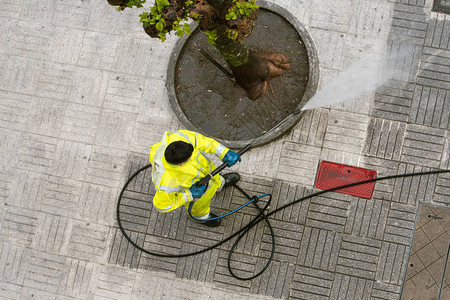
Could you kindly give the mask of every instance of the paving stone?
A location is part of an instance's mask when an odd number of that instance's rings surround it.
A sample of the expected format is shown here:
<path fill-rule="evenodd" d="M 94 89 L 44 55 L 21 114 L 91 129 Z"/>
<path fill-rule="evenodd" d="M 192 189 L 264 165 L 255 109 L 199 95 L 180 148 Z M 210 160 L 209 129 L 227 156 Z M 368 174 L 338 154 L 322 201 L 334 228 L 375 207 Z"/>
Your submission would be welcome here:
<path fill-rule="evenodd" d="M 42 206 L 42 200 L 45 188 L 48 180 L 47 176 L 42 176 L 42 175 L 30 172 L 26 173 L 17 172 L 14 177 L 11 178 L 11 192 L 8 197 L 7 202 L 8 204 L 34 210 L 39 210 Z"/>
<path fill-rule="evenodd" d="M 371 297 L 371 299 L 390 299 L 395 300 L 393 299 L 398 299 L 398 294 L 400 290 L 400 286 L 383 283 L 378 282 L 374 282 Z"/>
<path fill-rule="evenodd" d="M 365 237 L 382 239 L 386 224 L 389 207 L 389 201 L 384 201 L 374 196 L 373 199 L 358 199 L 358 201 L 352 202 L 349 209 L 349 216 L 345 227 L 344 232 L 348 234 L 352 234 Z"/>
<path fill-rule="evenodd" d="M 347 32 L 350 21 L 349 11 L 350 2 L 348 1 L 342 3 L 342 6 L 337 7 L 333 5 L 331 1 L 325 1 L 322 6 L 315 11 L 311 16 L 311 26 L 322 29 L 341 32 Z M 333 9 L 329 8 L 333 7 Z"/>
<path fill-rule="evenodd" d="M 290 223 L 286 222 L 271 220 L 270 222 L 274 230 L 275 238 L 275 250 L 274 259 L 283 262 L 291 262 L 296 260 L 299 254 L 301 242 L 303 239 L 303 226 Z M 260 243 L 260 255 L 267 258 L 272 250 L 272 238 L 269 230 L 266 225 L 264 229 L 264 234 Z"/>
<path fill-rule="evenodd" d="M 82 189 L 77 212 L 77 216 L 86 221 L 95 222 L 106 225 L 115 224 L 115 216 L 116 204 L 118 193 L 106 187 L 99 185 L 85 183 Z"/>
<path fill-rule="evenodd" d="M 18 56 L 37 59 L 48 58 L 50 54 L 50 45 L 54 36 L 54 27 L 49 24 L 43 24 L 39 22 L 25 21 L 23 19 L 18 21 L 12 26 L 13 32 L 11 35 L 7 45 L 11 52 Z"/>
<path fill-rule="evenodd" d="M 339 112 L 335 111 L 330 113 L 328 120 L 327 129 L 324 139 L 323 147 L 332 151 L 339 151 L 349 153 L 360 153 L 366 134 L 367 127 L 369 122 L 369 118 L 363 115 L 356 117 L 352 114 L 345 112 Z"/>
<path fill-rule="evenodd" d="M 5 17 L 12 18 L 17 18 L 20 16 L 21 8 L 22 10 L 23 1 L 15 1 L 12 0 L 8 1 L 2 1 L 2 9 L 0 15 Z"/>
<path fill-rule="evenodd" d="M 411 236 L 414 224 L 416 211 L 416 207 L 399 203 L 392 202 L 391 205 L 388 218 L 384 236 L 384 240 L 388 242 L 393 242 L 408 246 L 411 240 Z"/>
<path fill-rule="evenodd" d="M 279 208 L 285 205 L 313 193 L 311 191 L 301 186 L 281 181 L 276 181 L 273 188 L 272 197 L 271 207 L 275 208 Z M 274 216 L 275 219 L 280 220 L 288 221 L 299 224 L 304 224 L 306 220 L 306 215 L 303 213 L 306 212 L 309 206 L 310 200 L 306 199 L 290 206 L 283 210 L 276 213 Z"/>
<path fill-rule="evenodd" d="M 85 181 L 89 183 L 111 187 L 115 187 L 119 186 L 122 181 L 122 169 L 125 164 L 125 155 L 123 151 L 115 149 L 99 147 L 93 147 L 92 150 L 88 166 L 86 173 Z"/>
<path fill-rule="evenodd" d="M 43 195 L 42 202 L 41 210 L 48 213 L 59 214 L 59 215 L 68 217 L 76 215 L 78 208 L 82 184 L 80 181 L 70 179 L 66 179 L 54 176 L 51 176 L 48 181 Z"/>
<path fill-rule="evenodd" d="M 450 192 L 449 188 L 450 184 L 450 177 L 447 175 L 442 175 L 437 177 L 435 191 L 436 195 L 435 193 L 434 201 L 437 203 L 444 204 L 448 204 L 450 200 L 449 199 Z"/>
<path fill-rule="evenodd" d="M 53 38 L 51 42 L 51 51 L 49 54 L 53 61 L 66 64 L 75 64 L 78 60 L 80 53 L 82 42 L 84 35 L 84 31 L 77 29 L 62 27 L 58 27 L 60 26 L 54 28 L 53 34 Z M 65 24 L 70 24 L 67 19 Z M 55 14 L 58 16 L 60 14 Z"/>
<path fill-rule="evenodd" d="M 108 80 L 107 88 L 104 102 L 103 107 L 115 110 L 126 112 L 136 113 L 143 93 L 143 89 L 145 84 L 145 79 L 141 77 L 115 74 L 111 73 Z"/>
<path fill-rule="evenodd" d="M 336 274 L 334 278 L 333 286 L 331 292 L 330 299 L 370 299 L 373 283 L 372 281 L 346 275 Z"/>
<path fill-rule="evenodd" d="M 444 151 L 445 139 L 445 131 L 438 129 L 431 128 L 418 125 L 411 125 L 413 124 L 407 126 L 405 138 L 402 151 L 401 161 L 438 168 L 443 157 L 442 156 Z"/>
<path fill-rule="evenodd" d="M 411 44 L 422 45 L 426 35 L 426 29 L 427 17 L 424 12 L 423 7 L 410 5 L 401 3 L 397 3 L 394 7 L 393 16 L 393 25 L 390 33 L 393 40 L 395 36 L 402 39 L 402 40 Z"/>
<path fill-rule="evenodd" d="M 270 265 L 270 266 L 266 272 L 264 273 L 253 282 L 250 291 L 253 294 L 261 294 L 278 298 L 284 299 L 288 297 L 289 286 L 292 281 L 294 274 L 295 270 L 295 266 L 293 264 L 275 261 Z M 262 265 L 265 264 L 265 261 L 261 263 L 261 267 L 257 265 L 257 269 L 261 269 Z"/>
<path fill-rule="evenodd" d="M 164 131 L 177 131 L 176 126 L 178 126 L 177 120 L 175 120 L 175 117 L 162 117 L 156 116 L 138 115 L 136 119 L 135 128 L 132 139 L 130 147 L 135 152 L 144 154 L 147 156 L 150 146 L 157 143 L 161 140 L 164 135 Z M 249 156 L 244 159 L 249 160 Z"/>
<path fill-rule="evenodd" d="M 12 284 L 11 289 L 16 292 L 15 285 L 19 285 L 23 282 L 25 270 L 24 265 L 26 264 L 29 254 L 29 250 L 27 250 L 22 247 L 11 244 L 7 242 L 2 242 L 0 245 L 0 251 L 1 255 L 0 264 L 0 268 L 2 283 L 7 283 Z M 6 285 L 7 287 L 10 285 Z"/>
<path fill-rule="evenodd" d="M 329 113 L 329 110 L 321 108 L 315 110 L 306 111 L 305 115 L 298 125 L 293 129 L 289 135 L 289 141 L 297 143 L 306 144 L 319 147 L 322 146 L 326 126 Z"/>
<path fill-rule="evenodd" d="M 323 271 L 304 267 L 297 267 L 296 272 L 294 276 L 294 283 L 291 290 L 289 297 L 293 299 L 329 299 L 330 294 L 333 283 L 333 273 Z"/>
<path fill-rule="evenodd" d="M 107 226 L 103 226 L 79 221 L 74 221 L 70 229 L 69 227 L 70 236 L 67 247 L 67 252 L 70 256 L 95 262 L 103 261 L 106 254 L 105 250 L 108 246 L 108 238 L 110 230 Z"/>
<path fill-rule="evenodd" d="M 27 262 L 26 269 L 24 276 L 23 285 L 27 287 L 41 291 L 54 293 L 57 292 L 61 279 L 62 275 L 65 270 L 65 263 L 66 257 L 38 251 L 32 251 L 30 257 Z"/>
<path fill-rule="evenodd" d="M 375 277 L 377 258 L 379 254 L 380 242 L 363 238 L 358 238 L 351 236 L 344 235 L 337 260 L 336 273 L 348 274 L 351 273 L 359 277 L 370 279 L 374 279 Z"/>
<path fill-rule="evenodd" d="M 308 226 L 339 232 L 343 232 L 345 225 L 347 217 L 347 212 L 349 208 L 350 204 L 348 197 L 337 194 L 330 194 L 328 195 L 319 197 L 315 197 L 311 199 L 311 203 L 309 207 L 306 223 L 307 227 Z"/>
<path fill-rule="evenodd" d="M 400 285 L 402 282 L 409 254 L 408 251 L 409 250 L 407 246 L 390 243 L 383 243 L 381 247 L 377 269 L 376 276 L 376 280 L 381 282 Z"/>
<path fill-rule="evenodd" d="M 314 177 L 320 152 L 320 148 L 316 147 L 296 144 L 289 142 L 285 142 L 281 154 L 278 168 L 277 177 L 284 180 L 295 182 L 300 182 L 304 184 L 310 184 L 314 181 Z"/>
<path fill-rule="evenodd" d="M 441 13 L 431 14 L 431 17 L 428 23 L 427 33 L 425 41 L 425 46 L 429 46 L 434 48 L 449 49 L 449 30 L 448 23 L 449 19 L 448 15 Z M 434 1 L 434 4 L 441 2 L 441 4 L 446 1 Z"/>
<path fill-rule="evenodd" d="M 227 251 L 220 250 L 216 268 L 215 268 L 213 283 L 219 287 L 227 288 L 228 285 L 233 285 L 236 291 L 240 292 L 249 293 L 251 285 L 251 281 L 244 281 L 238 280 L 232 277 L 229 272 L 227 268 L 227 259 L 228 255 Z M 233 264 L 232 267 L 237 276 L 248 277 L 252 276 L 255 270 L 256 258 L 253 256 L 246 256 L 247 260 L 245 262 L 240 259 L 238 264 Z"/>
<path fill-rule="evenodd" d="M 0 237 L 1 241 L 2 241 L 25 247 L 27 246 L 31 246 L 35 233 L 35 229 L 37 225 L 40 214 L 37 212 L 29 209 L 21 208 L 13 206 L 8 206 L 5 210 L 2 221 L 2 226 L 0 229 Z"/>
<path fill-rule="evenodd" d="M 133 290 L 136 274 L 133 272 L 128 271 L 121 268 L 117 268 L 109 266 L 105 266 L 96 271 L 95 275 L 99 277 L 96 278 L 96 283 L 94 293 L 93 293 L 95 297 L 118 299 L 121 298 L 129 298 Z"/>
<path fill-rule="evenodd" d="M 283 145 L 284 145 L 282 140 L 278 140 L 267 146 L 269 147 L 257 148 L 247 153 L 242 157 L 243 161 L 236 166 L 233 167 L 236 171 L 257 176 L 261 176 L 265 177 L 272 178 L 277 176 L 279 170 L 283 168 L 283 166 L 280 157 L 283 150 Z"/>
<path fill-rule="evenodd" d="M 326 77 L 321 74 L 320 82 L 327 82 L 327 79 L 334 78 L 336 74 L 334 72 L 330 72 L 330 69 L 335 71 L 340 69 L 342 65 L 342 56 L 344 52 L 345 42 L 344 35 L 342 31 L 340 35 L 335 32 L 314 27 L 310 29 L 311 33 L 323 42 L 317 45 L 316 45 L 318 53 L 322 54 L 319 61 L 322 67 L 327 68 L 328 73 Z M 334 45 L 333 49 L 327 46 L 331 44 Z M 313 23 L 312 21 L 309 22 Z"/>
<path fill-rule="evenodd" d="M 122 33 L 126 35 L 132 34 L 135 35 L 139 33 L 141 37 L 146 37 L 145 33 L 139 23 L 137 25 L 138 19 L 138 15 L 136 11 L 126 10 L 122 12 L 118 17 L 117 13 L 116 8 L 111 6 L 106 2 L 101 2 L 91 6 L 90 14 L 88 19 L 87 28 L 94 28 L 96 32 L 114 34 Z"/>
<path fill-rule="evenodd" d="M 438 50 L 428 47 L 424 47 L 423 51 L 422 60 L 417 76 L 417 83 L 426 86 L 444 89 L 448 89 L 448 82 L 449 78 L 448 72 L 450 64 L 450 55 L 449 51 L 442 50 Z M 438 53 L 435 51 L 439 51 Z"/>
<path fill-rule="evenodd" d="M 100 109 L 94 108 L 95 107 L 79 104 L 74 104 L 70 103 L 67 105 L 62 125 L 60 135 L 63 139 L 76 142 L 85 143 L 92 143 L 95 139 L 96 134 L 97 130 L 97 125 L 100 118 Z"/>
<path fill-rule="evenodd" d="M 363 167 L 373 170 L 377 171 L 377 177 L 383 177 L 393 175 L 398 173 L 399 166 L 398 168 L 399 163 L 391 160 L 379 159 L 371 157 L 367 157 L 364 162 Z M 373 198 L 381 200 L 390 200 L 395 187 L 395 179 L 387 179 L 385 180 L 381 180 L 376 182 L 374 189 Z M 354 205 L 357 203 L 351 203 Z"/>
<path fill-rule="evenodd" d="M 419 201 L 424 202 L 428 202 L 432 201 L 433 196 L 436 183 L 437 175 L 424 175 L 422 176 L 418 176 L 402 178 L 397 178 L 395 181 L 395 187 L 394 191 L 392 195 L 392 200 L 394 201 L 412 205 L 417 205 Z M 425 168 L 408 164 L 399 164 L 399 174 L 422 172 L 431 171 L 427 168 Z"/>
<path fill-rule="evenodd" d="M 27 121 L 27 126 L 33 129 L 29 130 L 34 133 L 52 137 L 56 137 L 59 136 L 62 124 L 66 106 L 65 103 L 61 102 L 57 100 L 45 99 L 39 99 L 41 100 L 33 99 L 29 117 Z"/>
<path fill-rule="evenodd" d="M 9 54 L 5 54 L 5 61 L 2 65 L 2 72 L 0 84 L 0 88 L 9 92 L 12 92 L 29 95 L 33 95 L 37 89 L 39 76 L 35 75 L 42 73 L 42 62 L 30 58 L 15 56 Z"/>
<path fill-rule="evenodd" d="M 53 164 L 52 167 L 52 174 L 56 176 L 78 180 L 84 179 L 85 173 L 86 168 L 88 164 L 88 159 L 90 156 L 91 150 L 91 146 L 85 144 L 68 141 L 62 140 L 58 141 Z"/>
<path fill-rule="evenodd" d="M 368 135 L 365 147 L 365 155 L 392 160 L 400 160 L 400 156 L 403 144 L 403 140 L 406 129 L 406 124 L 401 122 L 389 121 L 382 119 L 372 119 L 370 125 L 369 123 Z"/>
<path fill-rule="evenodd" d="M 392 13 L 393 4 L 385 1 L 372 1 L 370 2 L 364 2 L 358 3 L 354 6 L 353 11 L 355 17 L 350 19 L 350 23 L 349 32 L 357 35 L 373 37 L 383 37 L 388 34 L 387 29 L 390 25 L 389 22 L 391 21 L 389 17 Z"/>
<path fill-rule="evenodd" d="M 74 28 L 84 29 L 87 27 L 87 23 L 89 19 L 92 3 L 93 2 L 86 2 L 82 0 L 74 0 L 76 1 L 64 2 L 56 2 L 55 15 L 53 20 L 53 24 L 65 27 Z"/>
<path fill-rule="evenodd" d="M 70 225 L 69 226 L 70 221 L 63 217 L 45 214 L 42 218 L 37 227 L 35 233 L 36 235 L 33 241 L 34 247 L 35 248 L 45 252 L 48 252 L 60 254 L 67 239 L 67 231 Z"/>
<path fill-rule="evenodd" d="M 47 299 L 51 300 L 56 299 L 57 295 L 53 292 L 47 291 L 37 288 L 24 286 L 22 289 L 21 295 L 20 297 L 24 299 L 36 298 L 39 299 Z M 61 296 L 59 296 L 63 299 L 68 299 Z"/>
<path fill-rule="evenodd" d="M 0 117 L 0 128 L 16 130 L 19 130 L 23 127 L 27 120 L 29 115 L 29 111 L 31 107 L 32 99 L 31 97 L 19 94 L 7 92 L 3 91 L 1 95 L 0 94 L 1 100 L 0 109 L 2 113 Z M 7 151 L 4 152 L 6 155 Z"/>
<path fill-rule="evenodd" d="M 132 129 L 135 122 L 136 116 L 134 113 L 131 113 L 120 111 L 105 109 L 103 109 L 99 120 L 95 142 L 97 144 L 110 147 L 114 149 L 125 149 L 130 142 L 132 134 Z"/>
<path fill-rule="evenodd" d="M 91 69 L 92 68 L 103 70 L 112 70 L 114 62 L 115 53 L 118 46 L 119 41 L 118 37 L 113 35 L 101 33 L 96 31 L 95 32 L 91 32 L 87 31 L 89 32 L 85 32 L 81 45 L 80 53 L 78 58 L 77 65 Z"/>
<path fill-rule="evenodd" d="M 176 275 L 180 278 L 183 278 L 205 282 L 212 282 L 219 255 L 219 250 L 212 250 L 201 254 L 181 259 L 179 261 L 177 265 Z M 203 249 L 204 247 L 198 245 L 190 244 L 184 244 L 181 249 L 183 253 L 187 253 L 197 251 Z"/>
<path fill-rule="evenodd" d="M 407 121 L 412 103 L 412 99 L 414 94 L 414 84 L 391 81 L 389 81 L 386 85 L 376 90 L 373 107 L 371 111 L 372 116 L 384 119 L 402 122 Z"/>
<path fill-rule="evenodd" d="M 6 169 L 7 168 L 0 167 L 0 204 L 3 205 L 7 203 L 7 199 L 10 193 L 11 187 L 12 175 L 13 174 Z"/>
<path fill-rule="evenodd" d="M 88 297 L 90 284 L 94 270 L 94 264 L 86 261 L 75 259 L 66 259 L 65 263 L 67 268 L 62 277 L 60 283 L 58 294 L 61 295 L 67 296 L 69 298 L 75 298 Z"/>
<path fill-rule="evenodd" d="M 16 132 L 5 129 L 0 129 L 0 139 L 9 142 L 0 144 L 0 151 L 5 154 L 0 157 L 0 163 L 6 168 L 10 169 L 14 169 L 17 165 L 19 158 L 17 151 L 10 151 L 18 148 L 21 146 L 21 139 L 20 141 L 21 136 Z"/>
<path fill-rule="evenodd" d="M 64 100 L 68 98 L 72 88 L 74 81 L 74 67 L 66 64 L 55 63 L 51 62 L 44 62 L 42 65 L 42 71 L 37 81 L 36 95 L 42 97 L 58 100 Z M 58 105 L 52 105 L 50 109 L 47 110 L 57 110 Z M 65 106 L 63 102 L 59 105 L 65 108 Z"/>
<path fill-rule="evenodd" d="M 20 298 L 21 294 L 22 286 L 5 282 L 1 282 L 0 285 L 0 296 L 5 299 L 16 299 Z"/>
<path fill-rule="evenodd" d="M 342 240 L 342 236 L 332 231 L 330 231 L 307 227 L 305 228 L 301 242 L 300 252 L 298 256 L 297 264 L 313 268 L 332 271 L 336 268 L 336 264 L 338 253 L 335 249 L 340 249 Z"/>
<path fill-rule="evenodd" d="M 430 88 L 430 87 L 417 85 L 410 113 L 410 120 L 413 120 L 416 124 L 420 124 L 430 126 L 446 129 L 448 124 L 449 116 L 449 112 L 443 108 L 448 106 L 449 101 L 448 91 L 443 89 Z"/>

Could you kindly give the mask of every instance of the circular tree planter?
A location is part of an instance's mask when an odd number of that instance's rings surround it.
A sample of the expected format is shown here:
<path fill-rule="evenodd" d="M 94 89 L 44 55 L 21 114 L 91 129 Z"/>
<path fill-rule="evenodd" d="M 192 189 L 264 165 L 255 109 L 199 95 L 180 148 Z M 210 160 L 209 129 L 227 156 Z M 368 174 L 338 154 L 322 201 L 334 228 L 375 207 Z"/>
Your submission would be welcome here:
<path fill-rule="evenodd" d="M 187 129 L 199 132 L 207 136 L 212 137 L 231 148 L 238 149 L 252 142 L 290 115 L 297 109 L 301 109 L 317 90 L 319 71 L 317 55 L 313 42 L 303 25 L 291 14 L 280 6 L 261 0 L 259 0 L 260 12 L 253 34 L 244 42 L 253 51 L 279 52 L 286 55 L 291 62 L 291 69 L 285 71 L 281 76 L 271 80 L 265 96 L 253 101 L 247 98 L 244 90 L 227 76 L 225 72 L 212 63 L 202 52 L 208 54 L 224 67 L 228 68 L 213 46 L 209 45 L 205 34 L 198 29 L 196 23 L 191 24 L 192 33 L 178 40 L 170 58 L 166 83 L 171 107 L 181 122 Z M 271 142 L 290 130 L 304 116 L 303 112 L 289 118 L 284 124 L 265 136 L 256 146 Z"/>

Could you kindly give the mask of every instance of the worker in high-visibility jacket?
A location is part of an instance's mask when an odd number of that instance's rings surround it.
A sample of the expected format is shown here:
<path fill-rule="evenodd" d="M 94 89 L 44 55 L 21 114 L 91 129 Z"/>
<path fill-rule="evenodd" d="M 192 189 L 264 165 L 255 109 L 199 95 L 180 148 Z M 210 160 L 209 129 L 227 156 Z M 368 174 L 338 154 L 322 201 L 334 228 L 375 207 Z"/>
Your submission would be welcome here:
<path fill-rule="evenodd" d="M 204 186 L 197 188 L 195 183 L 212 172 L 216 167 L 202 152 L 215 154 L 219 158 L 230 166 L 241 161 L 239 154 L 227 148 L 213 139 L 192 131 L 180 130 L 176 132 L 165 132 L 163 139 L 151 147 L 149 158 L 152 168 L 152 180 L 156 189 L 153 204 L 159 212 L 170 212 L 184 205 L 188 208 L 191 202 L 191 214 L 197 219 L 210 219 L 218 216 L 210 212 L 210 203 L 215 193 L 225 187 L 235 184 L 239 179 L 239 173 L 231 173 L 223 175 L 217 174 Z M 220 225 L 220 219 L 201 222 L 204 224 L 213 227 Z"/>

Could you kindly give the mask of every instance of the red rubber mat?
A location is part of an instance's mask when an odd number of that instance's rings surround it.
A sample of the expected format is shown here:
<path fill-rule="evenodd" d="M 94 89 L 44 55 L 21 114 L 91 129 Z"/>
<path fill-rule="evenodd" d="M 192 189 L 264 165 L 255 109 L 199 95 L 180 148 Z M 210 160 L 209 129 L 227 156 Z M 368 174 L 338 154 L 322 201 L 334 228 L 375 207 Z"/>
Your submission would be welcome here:
<path fill-rule="evenodd" d="M 324 190 L 348 184 L 372 179 L 377 177 L 377 171 L 356 167 L 325 161 L 321 161 L 318 171 L 316 181 L 316 188 Z M 334 191 L 337 192 L 347 194 L 358 197 L 369 199 L 371 198 L 375 187 L 375 182 L 362 184 Z"/>

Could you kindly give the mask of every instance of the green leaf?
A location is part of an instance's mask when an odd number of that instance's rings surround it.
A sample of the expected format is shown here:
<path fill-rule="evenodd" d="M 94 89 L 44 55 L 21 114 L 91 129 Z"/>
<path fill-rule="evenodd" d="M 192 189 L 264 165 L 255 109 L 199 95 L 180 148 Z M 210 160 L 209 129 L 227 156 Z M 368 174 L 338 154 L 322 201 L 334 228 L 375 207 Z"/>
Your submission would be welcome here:
<path fill-rule="evenodd" d="M 164 26 L 163 22 L 159 21 L 161 22 L 156 23 L 156 29 L 161 32 L 164 30 Z"/>
<path fill-rule="evenodd" d="M 190 27 L 188 23 L 184 23 L 183 25 L 184 29 L 184 31 L 186 34 L 190 34 L 191 32 L 191 31 Z"/>

